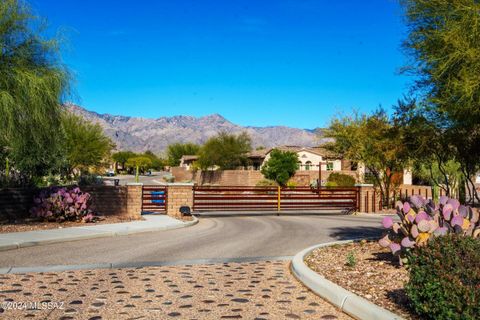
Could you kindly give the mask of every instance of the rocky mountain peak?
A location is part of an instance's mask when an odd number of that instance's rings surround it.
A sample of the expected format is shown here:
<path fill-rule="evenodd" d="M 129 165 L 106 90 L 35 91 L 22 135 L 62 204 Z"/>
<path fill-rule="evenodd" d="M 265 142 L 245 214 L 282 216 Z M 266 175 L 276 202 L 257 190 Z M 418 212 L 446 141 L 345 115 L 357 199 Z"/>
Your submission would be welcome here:
<path fill-rule="evenodd" d="M 231 122 L 218 113 L 200 117 L 195 117 L 182 115 L 170 117 L 162 117 L 154 119 L 116 115 L 102 114 L 87 110 L 80 106 L 72 104 L 64 106 L 70 111 L 88 120 L 99 124 L 103 127 L 106 134 L 111 137 L 117 146 L 117 150 L 128 150 L 139 152 L 150 150 L 156 153 L 163 153 L 169 144 L 178 142 L 183 143 L 188 142 L 202 144 L 209 138 L 217 134 L 221 131 L 226 131 L 230 133 L 238 133 L 245 131 L 251 136 L 254 147 L 263 146 L 267 148 L 276 146 L 289 145 L 314 146 L 320 144 L 322 140 L 315 131 L 281 126 L 257 127 L 244 127 Z"/>

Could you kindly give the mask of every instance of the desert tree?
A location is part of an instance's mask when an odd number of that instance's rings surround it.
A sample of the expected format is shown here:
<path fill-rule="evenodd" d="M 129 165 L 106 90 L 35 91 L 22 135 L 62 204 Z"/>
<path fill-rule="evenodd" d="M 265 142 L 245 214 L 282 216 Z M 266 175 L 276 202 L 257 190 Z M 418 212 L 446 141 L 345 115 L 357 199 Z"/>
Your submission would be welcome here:
<path fill-rule="evenodd" d="M 78 169 L 81 174 L 87 171 L 89 167 L 96 167 L 101 166 L 103 162 L 107 160 L 114 145 L 110 138 L 105 135 L 102 127 L 98 124 L 89 122 L 81 117 L 67 111 L 63 111 L 61 123 L 64 136 L 63 143 L 63 151 L 66 161 L 68 174 L 73 174 L 74 169 Z"/>
<path fill-rule="evenodd" d="M 269 159 L 262 165 L 261 171 L 265 178 L 276 182 L 280 186 L 284 187 L 292 176 L 295 174 L 299 167 L 298 163 L 299 161 L 298 156 L 296 153 L 288 151 L 283 151 L 276 149 L 270 150 Z"/>
<path fill-rule="evenodd" d="M 435 116 L 442 131 L 441 140 L 449 142 L 449 148 L 444 152 L 452 152 L 469 186 L 469 191 L 473 192 L 472 197 L 480 201 L 472 179 L 480 169 L 480 76 L 480 6 L 480 2 L 473 0 L 401 0 L 405 13 L 406 22 L 408 29 L 408 36 L 404 43 L 404 48 L 411 61 L 403 70 L 416 76 L 416 80 L 413 88 L 422 101 Z"/>
<path fill-rule="evenodd" d="M 59 51 L 59 40 L 55 38 L 48 38 L 44 36 L 43 24 L 40 18 L 35 16 L 24 1 L 12 0 L 1 0 L 0 5 L 0 149 L 0 169 L 4 171 L 7 158 L 13 169 L 30 179 L 46 174 L 55 169 L 61 156 L 61 133 L 60 128 L 62 99 L 68 91 L 69 75 L 65 67 L 61 62 Z"/>
<path fill-rule="evenodd" d="M 199 157 L 198 161 L 199 167 L 203 170 L 216 166 L 222 170 L 233 169 L 240 167 L 249 165 L 247 154 L 251 151 L 251 139 L 248 134 L 244 132 L 237 135 L 224 132 L 220 132 L 219 134 L 207 140 L 207 141 L 202 147 L 199 152 Z"/>
<path fill-rule="evenodd" d="M 200 149 L 200 146 L 196 144 L 190 143 L 172 143 L 174 144 L 170 144 L 167 148 L 167 161 L 166 161 L 169 166 L 178 166 L 180 163 L 180 159 L 185 155 L 197 155 Z"/>
<path fill-rule="evenodd" d="M 326 149 L 331 151 L 338 156 L 355 162 L 362 163 L 372 176 L 376 187 L 380 190 L 385 205 L 389 203 L 392 189 L 394 189 L 399 182 L 395 180 L 395 176 L 409 166 L 408 159 L 405 155 L 406 150 L 402 144 L 401 131 L 398 127 L 394 126 L 386 113 L 382 108 L 370 115 L 360 114 L 356 114 L 349 116 L 334 118 L 327 129 L 323 133 L 325 137 L 333 139 L 325 145 Z"/>

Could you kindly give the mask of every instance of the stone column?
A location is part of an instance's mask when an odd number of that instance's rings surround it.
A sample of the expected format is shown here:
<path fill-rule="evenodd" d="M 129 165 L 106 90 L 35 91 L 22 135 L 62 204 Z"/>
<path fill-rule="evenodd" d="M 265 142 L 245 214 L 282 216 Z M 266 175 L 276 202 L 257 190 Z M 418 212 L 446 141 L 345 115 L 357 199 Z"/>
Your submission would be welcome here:
<path fill-rule="evenodd" d="M 128 183 L 127 186 L 127 216 L 134 218 L 140 218 L 142 211 L 142 203 L 143 183 Z"/>
<path fill-rule="evenodd" d="M 376 209 L 378 209 L 378 205 L 374 207 L 374 200 L 373 202 L 375 190 L 373 185 L 371 184 L 357 184 L 354 186 L 360 187 L 359 195 L 360 197 L 360 212 L 365 213 L 373 212 Z"/>
<path fill-rule="evenodd" d="M 182 216 L 180 212 L 180 207 L 184 206 L 188 206 L 193 212 L 193 183 L 174 183 L 168 184 L 167 201 L 167 215 L 175 218 L 179 218 Z"/>

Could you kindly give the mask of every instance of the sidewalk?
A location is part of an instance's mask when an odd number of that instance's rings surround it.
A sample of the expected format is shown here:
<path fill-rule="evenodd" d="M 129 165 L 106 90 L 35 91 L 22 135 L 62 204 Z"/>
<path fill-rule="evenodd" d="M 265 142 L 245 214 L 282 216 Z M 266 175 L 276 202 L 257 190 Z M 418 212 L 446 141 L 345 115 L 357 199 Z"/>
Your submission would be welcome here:
<path fill-rule="evenodd" d="M 198 221 L 195 217 L 193 221 L 185 222 L 172 218 L 166 215 L 146 215 L 143 221 L 135 221 L 122 223 L 108 224 L 66 228 L 24 232 L 19 232 L 0 234 L 0 251 L 15 249 L 24 247 L 35 246 L 46 244 L 96 238 L 118 236 L 146 232 L 175 229 L 186 227 L 196 224 Z"/>

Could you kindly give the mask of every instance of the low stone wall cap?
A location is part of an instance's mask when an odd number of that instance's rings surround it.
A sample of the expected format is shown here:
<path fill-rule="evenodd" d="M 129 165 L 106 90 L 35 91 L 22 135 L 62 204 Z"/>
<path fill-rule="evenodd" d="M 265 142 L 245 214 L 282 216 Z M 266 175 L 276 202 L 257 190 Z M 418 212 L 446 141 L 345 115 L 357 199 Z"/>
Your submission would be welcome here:
<path fill-rule="evenodd" d="M 372 187 L 375 185 L 371 184 L 355 184 L 355 186 L 360 187 Z"/>
<path fill-rule="evenodd" d="M 179 186 L 194 186 L 194 183 L 168 183 L 168 186 L 174 186 L 172 187 Z"/>
<path fill-rule="evenodd" d="M 143 183 L 127 183 L 127 186 L 143 186 Z"/>

